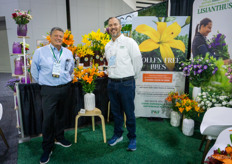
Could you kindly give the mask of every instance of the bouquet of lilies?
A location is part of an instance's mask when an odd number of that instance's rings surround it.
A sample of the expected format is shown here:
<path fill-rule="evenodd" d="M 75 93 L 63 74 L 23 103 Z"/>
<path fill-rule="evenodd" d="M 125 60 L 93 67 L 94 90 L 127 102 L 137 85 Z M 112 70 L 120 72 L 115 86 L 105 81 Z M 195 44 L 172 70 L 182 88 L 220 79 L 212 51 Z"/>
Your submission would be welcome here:
<path fill-rule="evenodd" d="M 166 101 L 171 102 L 171 104 L 173 111 L 179 112 L 179 110 L 177 106 L 176 108 L 176 103 L 179 99 L 184 100 L 182 99 L 188 98 L 186 94 L 179 95 L 179 93 L 177 92 L 172 92 L 174 91 L 170 92 L 169 91 L 168 98 L 167 96 Z"/>
<path fill-rule="evenodd" d="M 198 103 L 194 100 L 188 99 L 190 98 L 186 98 L 182 100 L 180 98 L 176 103 L 176 107 L 178 108 L 179 112 L 183 114 L 183 116 L 184 114 L 186 118 L 190 118 L 192 119 L 198 115 L 199 116 L 203 111 L 198 105 Z"/>
<path fill-rule="evenodd" d="M 101 51 L 99 52 L 104 53 L 104 49 L 106 44 L 110 41 L 110 37 L 109 34 L 100 32 L 100 29 L 98 29 L 97 32 L 92 31 L 92 32 L 88 34 L 83 36 L 82 41 L 82 42 L 86 44 L 86 46 L 91 47 L 93 51 Z"/>
<path fill-rule="evenodd" d="M 74 75 L 73 82 L 75 82 L 80 81 L 80 82 L 82 85 L 83 91 L 86 93 L 92 93 L 95 89 L 96 82 L 94 81 L 98 78 L 96 77 L 101 77 L 105 76 L 105 73 L 103 72 L 99 72 L 98 67 L 97 65 L 92 65 L 91 67 L 84 69 L 83 66 L 80 66 L 76 68 L 74 68 Z"/>
<path fill-rule="evenodd" d="M 86 45 L 78 44 L 77 46 L 76 53 L 80 58 L 83 57 L 85 57 L 87 55 L 92 55 L 93 57 L 94 53 L 91 48 Z"/>

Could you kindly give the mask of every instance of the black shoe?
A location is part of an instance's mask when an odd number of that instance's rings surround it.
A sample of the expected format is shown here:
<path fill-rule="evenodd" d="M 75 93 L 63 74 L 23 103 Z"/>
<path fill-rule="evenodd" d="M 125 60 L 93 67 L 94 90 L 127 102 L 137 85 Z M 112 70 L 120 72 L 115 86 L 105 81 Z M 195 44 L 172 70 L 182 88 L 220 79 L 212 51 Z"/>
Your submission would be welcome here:
<path fill-rule="evenodd" d="M 48 152 L 49 151 L 44 151 L 40 159 L 40 164 L 45 164 L 49 162 L 51 154 L 52 154 L 52 151 Z"/>
<path fill-rule="evenodd" d="M 72 145 L 71 142 L 68 141 L 64 139 L 57 141 L 55 141 L 55 144 L 60 145 L 64 147 L 70 147 Z"/>

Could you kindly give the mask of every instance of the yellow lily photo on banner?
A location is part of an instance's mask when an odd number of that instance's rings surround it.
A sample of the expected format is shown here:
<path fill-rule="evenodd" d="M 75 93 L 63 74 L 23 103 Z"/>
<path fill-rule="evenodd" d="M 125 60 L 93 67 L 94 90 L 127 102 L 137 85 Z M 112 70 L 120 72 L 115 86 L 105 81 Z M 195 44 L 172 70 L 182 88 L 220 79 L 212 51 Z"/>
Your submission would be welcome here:
<path fill-rule="evenodd" d="M 187 57 L 187 53 L 189 33 L 189 29 L 190 17 L 136 17 L 133 21 L 133 26 L 132 31 L 133 29 L 132 37 L 136 40 L 139 45 L 140 50 L 143 56 L 144 67 L 143 70 L 146 71 L 178 71 L 178 63 Z"/>

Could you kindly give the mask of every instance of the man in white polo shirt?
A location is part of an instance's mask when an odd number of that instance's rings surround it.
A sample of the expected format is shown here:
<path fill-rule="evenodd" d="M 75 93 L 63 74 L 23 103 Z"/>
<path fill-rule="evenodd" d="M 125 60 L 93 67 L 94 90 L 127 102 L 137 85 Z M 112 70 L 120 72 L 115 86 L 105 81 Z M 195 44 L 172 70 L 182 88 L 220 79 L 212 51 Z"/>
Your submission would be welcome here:
<path fill-rule="evenodd" d="M 108 142 L 109 146 L 114 146 L 119 142 L 123 140 L 123 116 L 124 111 L 126 115 L 126 124 L 128 132 L 127 136 L 130 141 L 127 150 L 133 151 L 136 150 L 136 124 L 134 110 L 135 86 L 135 79 L 138 77 L 142 67 L 142 60 L 140 51 L 138 45 L 132 38 L 126 37 L 120 32 L 122 27 L 119 19 L 113 17 L 108 19 L 109 30 L 112 40 L 106 45 L 105 50 L 106 57 L 108 61 L 108 78 L 109 76 L 108 85 L 108 93 L 111 105 L 111 110 L 113 114 L 114 118 L 114 134 L 112 138 Z"/>

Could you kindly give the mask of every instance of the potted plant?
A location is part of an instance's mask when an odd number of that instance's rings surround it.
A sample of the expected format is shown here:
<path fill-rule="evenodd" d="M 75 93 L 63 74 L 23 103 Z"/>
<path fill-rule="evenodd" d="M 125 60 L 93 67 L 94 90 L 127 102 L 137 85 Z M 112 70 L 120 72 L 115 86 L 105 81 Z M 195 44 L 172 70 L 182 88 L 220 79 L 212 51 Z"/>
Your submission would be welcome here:
<path fill-rule="evenodd" d="M 189 77 L 191 83 L 194 87 L 193 89 L 193 93 L 192 98 L 195 99 L 197 95 L 197 94 L 201 92 L 201 87 L 207 85 L 211 78 L 216 72 L 218 69 L 218 68 L 215 64 L 216 59 L 211 56 L 210 58 L 208 53 L 207 55 L 206 53 L 206 57 L 204 58 L 198 56 L 192 59 L 180 62 L 180 70 L 184 71 L 183 72 L 183 75 Z"/>
<path fill-rule="evenodd" d="M 30 10 L 26 11 L 15 9 L 15 11 L 16 12 L 12 13 L 12 17 L 15 21 L 17 25 L 18 23 L 17 32 L 18 36 L 26 36 L 27 34 L 27 23 L 29 23 L 29 22 L 32 18 L 31 14 L 30 16 L 30 11 L 28 11 Z"/>
<path fill-rule="evenodd" d="M 182 127 L 182 132 L 187 136 L 192 136 L 194 132 L 194 122 L 193 118 L 197 116 L 200 116 L 198 115 L 204 111 L 199 107 L 197 102 L 188 98 L 181 100 L 180 98 L 176 103 L 176 108 L 177 106 L 179 110 L 184 116 Z"/>
<path fill-rule="evenodd" d="M 209 108 L 216 107 L 227 107 L 231 108 L 232 106 L 232 99 L 231 95 L 227 95 L 227 94 L 217 90 L 213 90 L 211 89 L 208 91 L 204 91 L 206 92 L 199 93 L 196 99 L 197 103 L 198 101 L 199 107 L 200 107 L 204 110 L 208 110 Z"/>
<path fill-rule="evenodd" d="M 179 93 L 177 92 L 172 92 L 174 91 L 170 92 L 169 91 L 168 98 L 167 96 L 166 101 L 171 102 L 171 108 L 172 110 L 170 116 L 170 124 L 175 127 L 178 127 L 180 124 L 181 117 L 181 113 L 179 111 L 177 106 L 176 108 L 176 103 L 178 99 L 184 100 L 183 99 L 187 98 L 187 95 L 185 94 L 179 95 Z"/>
<path fill-rule="evenodd" d="M 82 85 L 82 88 L 85 93 L 84 98 L 84 108 L 89 111 L 94 110 L 95 106 L 95 96 L 93 92 L 95 89 L 96 82 L 94 81 L 98 78 L 96 77 L 102 77 L 105 75 L 104 72 L 99 72 L 98 67 L 97 65 L 91 65 L 93 66 L 85 69 L 84 70 L 83 66 L 80 66 L 76 68 L 74 68 L 74 75 L 73 82 L 77 82 L 79 80 Z"/>

